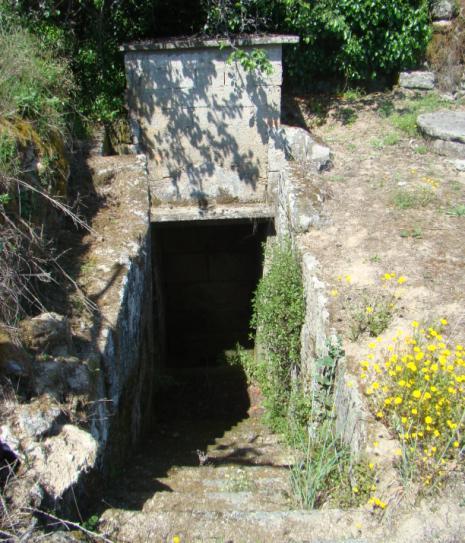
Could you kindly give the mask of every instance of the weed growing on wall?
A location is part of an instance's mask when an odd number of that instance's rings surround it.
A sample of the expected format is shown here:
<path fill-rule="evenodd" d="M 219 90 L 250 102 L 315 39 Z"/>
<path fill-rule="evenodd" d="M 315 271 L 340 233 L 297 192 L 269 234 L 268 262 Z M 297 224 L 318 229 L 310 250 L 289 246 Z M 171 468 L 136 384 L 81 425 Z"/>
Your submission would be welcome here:
<path fill-rule="evenodd" d="M 465 424 L 465 348 L 460 344 L 451 344 L 443 336 L 443 331 L 448 322 L 443 318 L 438 325 L 422 328 L 415 320 L 407 333 L 399 331 L 388 345 L 382 358 L 373 357 L 360 361 L 360 378 L 365 384 L 365 393 L 377 418 L 383 421 L 397 437 L 401 445 L 397 451 L 400 472 L 406 480 L 417 479 L 425 486 L 438 484 L 450 471 L 458 469 L 462 465 L 465 448 L 464 428 Z"/>
<path fill-rule="evenodd" d="M 253 299 L 253 315 L 251 325 L 256 332 L 256 342 L 263 354 L 253 371 L 264 395 L 270 424 L 275 427 L 287 414 L 291 394 L 293 377 L 300 372 L 300 334 L 305 312 L 305 307 L 301 268 L 290 241 L 286 240 L 269 245 L 264 258 L 268 264 L 267 271 L 259 283 Z"/>

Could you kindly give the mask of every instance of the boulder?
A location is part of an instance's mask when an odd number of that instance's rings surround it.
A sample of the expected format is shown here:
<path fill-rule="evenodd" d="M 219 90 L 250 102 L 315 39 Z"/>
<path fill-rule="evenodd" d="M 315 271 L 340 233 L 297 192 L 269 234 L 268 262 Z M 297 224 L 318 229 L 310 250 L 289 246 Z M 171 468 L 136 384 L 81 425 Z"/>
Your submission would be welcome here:
<path fill-rule="evenodd" d="M 69 355 L 72 350 L 72 346 L 71 333 L 68 319 L 64 316 L 51 312 L 47 312 L 26 320 L 22 321 L 20 325 L 20 334 L 25 347 L 37 353 L 42 353 L 46 352 L 52 355 Z"/>
<path fill-rule="evenodd" d="M 38 439 L 45 435 L 52 433 L 57 426 L 58 421 L 62 414 L 60 407 L 56 403 L 51 396 L 46 395 L 32 401 L 28 404 L 19 404 L 16 409 L 13 418 L 17 430 L 20 437 L 34 438 Z"/>
<path fill-rule="evenodd" d="M 443 110 L 430 113 L 426 113 L 419 115 L 417 122 L 418 126 L 423 133 L 431 137 L 448 141 L 453 141 L 465 143 L 465 112 L 461 111 Z"/>
<path fill-rule="evenodd" d="M 83 475 L 93 468 L 97 458 L 98 444 L 91 434 L 73 425 L 68 424 L 63 427 L 59 435 L 46 439 L 44 443 L 44 454 L 42 458 L 38 458 L 34 467 L 35 471 L 39 477 L 39 482 L 49 497 L 54 501 L 61 499 L 67 491 L 75 486 Z"/>
<path fill-rule="evenodd" d="M 407 72 L 401 72 L 399 76 L 399 86 L 404 88 L 411 89 L 426 90 L 430 90 L 434 89 L 436 78 L 435 73 L 428 71 L 411 71 Z"/>
<path fill-rule="evenodd" d="M 331 153 L 329 148 L 316 142 L 310 134 L 310 133 L 303 129 L 298 127 L 282 126 L 282 132 L 284 136 L 281 146 L 285 152 L 286 158 L 297 161 L 301 164 L 309 167 L 314 170 L 319 171 L 325 170 L 331 168 Z"/>
<path fill-rule="evenodd" d="M 69 394 L 85 394 L 89 392 L 90 382 L 90 374 L 87 366 L 74 357 L 57 357 L 50 360 L 36 361 L 33 366 L 33 393 L 38 396 L 48 393 L 60 402 Z"/>
<path fill-rule="evenodd" d="M 461 111 L 442 110 L 431 113 L 427 113 L 419 115 L 417 120 L 417 124 L 421 132 L 426 136 L 432 140 L 432 146 L 439 154 L 459 158 L 465 158 L 465 112 Z"/>
<path fill-rule="evenodd" d="M 446 20 L 451 19 L 456 16 L 457 12 L 456 5 L 454 0 L 433 0 L 431 7 L 431 15 L 433 20 Z"/>

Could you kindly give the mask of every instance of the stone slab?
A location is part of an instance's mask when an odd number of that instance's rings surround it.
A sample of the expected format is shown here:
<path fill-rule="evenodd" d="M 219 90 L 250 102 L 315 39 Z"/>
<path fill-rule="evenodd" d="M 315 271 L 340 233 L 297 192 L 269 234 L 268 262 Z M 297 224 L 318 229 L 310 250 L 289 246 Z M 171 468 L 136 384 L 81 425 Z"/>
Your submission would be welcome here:
<path fill-rule="evenodd" d="M 168 50 L 189 49 L 227 47 L 232 45 L 236 47 L 253 45 L 258 46 L 263 45 L 280 44 L 295 44 L 299 42 L 300 38 L 295 35 L 263 34 L 265 35 L 255 35 L 241 36 L 233 39 L 227 38 L 221 38 L 205 39 L 192 37 L 182 39 L 170 38 L 155 41 L 149 40 L 123 44 L 119 49 L 124 52 L 133 51 L 145 51 Z"/>
<path fill-rule="evenodd" d="M 435 73 L 428 71 L 411 71 L 407 72 L 401 72 L 399 76 L 399 86 L 404 88 L 413 89 L 426 90 L 430 90 L 434 89 L 436 78 Z"/>
<path fill-rule="evenodd" d="M 443 110 L 430 113 L 422 114 L 418 116 L 417 123 L 420 130 L 426 135 L 432 138 L 447 141 L 457 142 L 465 144 L 465 111 L 460 111 Z"/>
<path fill-rule="evenodd" d="M 169 206 L 152 207 L 151 212 L 152 222 L 167 222 L 177 221 L 221 220 L 235 220 L 244 219 L 248 220 L 257 219 L 266 219 L 274 217 L 274 211 L 270 206 L 262 204 L 248 205 L 233 205 L 215 206 L 211 208 L 203 210 L 196 206 L 177 207 Z"/>

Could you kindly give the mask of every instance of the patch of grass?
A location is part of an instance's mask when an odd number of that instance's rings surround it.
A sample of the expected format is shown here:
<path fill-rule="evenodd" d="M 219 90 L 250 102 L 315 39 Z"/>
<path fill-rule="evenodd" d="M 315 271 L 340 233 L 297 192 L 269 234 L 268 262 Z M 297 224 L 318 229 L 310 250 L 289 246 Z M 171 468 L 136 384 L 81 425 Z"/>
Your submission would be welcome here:
<path fill-rule="evenodd" d="M 401 105 L 402 107 L 396 111 L 394 111 L 389 115 L 392 125 L 412 137 L 418 136 L 418 131 L 416 121 L 419 114 L 433 111 L 441 107 L 448 106 L 450 107 L 450 103 L 441 98 L 436 92 L 430 92 L 430 93 L 407 100 Z"/>
<path fill-rule="evenodd" d="M 398 301 L 400 294 L 398 287 L 407 280 L 402 276 L 396 279 L 395 273 L 385 273 L 381 278 L 382 287 L 375 291 L 364 289 L 361 293 L 349 294 L 345 303 L 348 310 L 349 332 L 349 338 L 353 341 L 357 341 L 363 334 L 367 334 L 372 337 L 377 337 L 388 328 L 396 311 Z"/>
<path fill-rule="evenodd" d="M 452 207 L 448 210 L 446 212 L 447 215 L 455 217 L 461 217 L 465 216 L 465 204 L 456 204 L 456 205 Z"/>
<path fill-rule="evenodd" d="M 370 256 L 369 261 L 373 263 L 377 263 L 381 262 L 381 257 L 379 255 L 375 254 L 375 255 Z"/>
<path fill-rule="evenodd" d="M 358 88 L 352 88 L 354 89 L 349 89 L 344 92 L 341 97 L 343 100 L 350 101 L 354 101 L 359 100 L 362 96 L 362 90 Z"/>
<path fill-rule="evenodd" d="M 343 182 L 347 179 L 343 176 L 341 175 L 332 175 L 328 177 L 328 180 L 332 182 L 341 183 L 339 182 Z"/>
<path fill-rule="evenodd" d="M 376 138 L 371 141 L 371 145 L 376 149 L 380 150 L 387 146 L 392 146 L 398 144 L 401 139 L 400 135 L 395 132 L 391 132 L 380 138 Z"/>
<path fill-rule="evenodd" d="M 370 143 L 373 148 L 377 150 L 380 150 L 384 148 L 384 144 L 382 139 L 376 138 L 375 138 L 371 140 Z"/>
<path fill-rule="evenodd" d="M 415 152 L 420 155 L 424 155 L 428 153 L 428 147 L 425 145 L 416 145 L 414 149 Z"/>
<path fill-rule="evenodd" d="M 399 189 L 394 195 L 392 199 L 392 204 L 397 208 L 402 210 L 426 207 L 436 200 L 436 196 L 432 190 L 423 186 L 422 188 L 406 189 Z"/>
<path fill-rule="evenodd" d="M 389 132 L 383 139 L 384 144 L 390 146 L 398 144 L 401 139 L 399 134 L 395 132 Z"/>
<path fill-rule="evenodd" d="M 355 123 L 358 118 L 358 115 L 356 110 L 352 108 L 348 107 L 344 107 L 339 109 L 336 115 L 336 119 L 344 125 L 350 125 L 354 123 Z"/>
<path fill-rule="evenodd" d="M 402 229 L 400 232 L 400 237 L 404 238 L 408 238 L 410 237 L 416 239 L 420 239 L 423 237 L 423 233 L 422 228 L 417 226 L 412 229 Z"/>
<path fill-rule="evenodd" d="M 395 110 L 394 104 L 392 100 L 388 99 L 383 99 L 379 101 L 378 106 L 377 112 L 381 117 L 386 118 L 390 116 Z"/>

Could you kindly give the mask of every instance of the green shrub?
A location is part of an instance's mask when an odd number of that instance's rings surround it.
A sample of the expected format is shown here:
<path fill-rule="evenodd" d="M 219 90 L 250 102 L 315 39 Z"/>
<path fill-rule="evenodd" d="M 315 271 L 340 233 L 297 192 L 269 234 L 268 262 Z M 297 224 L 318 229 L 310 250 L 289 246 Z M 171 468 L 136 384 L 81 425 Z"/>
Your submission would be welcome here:
<path fill-rule="evenodd" d="M 253 316 L 251 324 L 256 331 L 256 341 L 259 349 L 263 351 L 263 356 L 259 358 L 255 372 L 265 398 L 271 424 L 278 423 L 279 419 L 287 416 L 293 376 L 300 371 L 300 334 L 305 312 L 305 305 L 301 271 L 299 263 L 289 241 L 272 244 L 268 249 L 265 256 L 268 267 L 267 271 L 259 283 L 253 299 Z"/>

